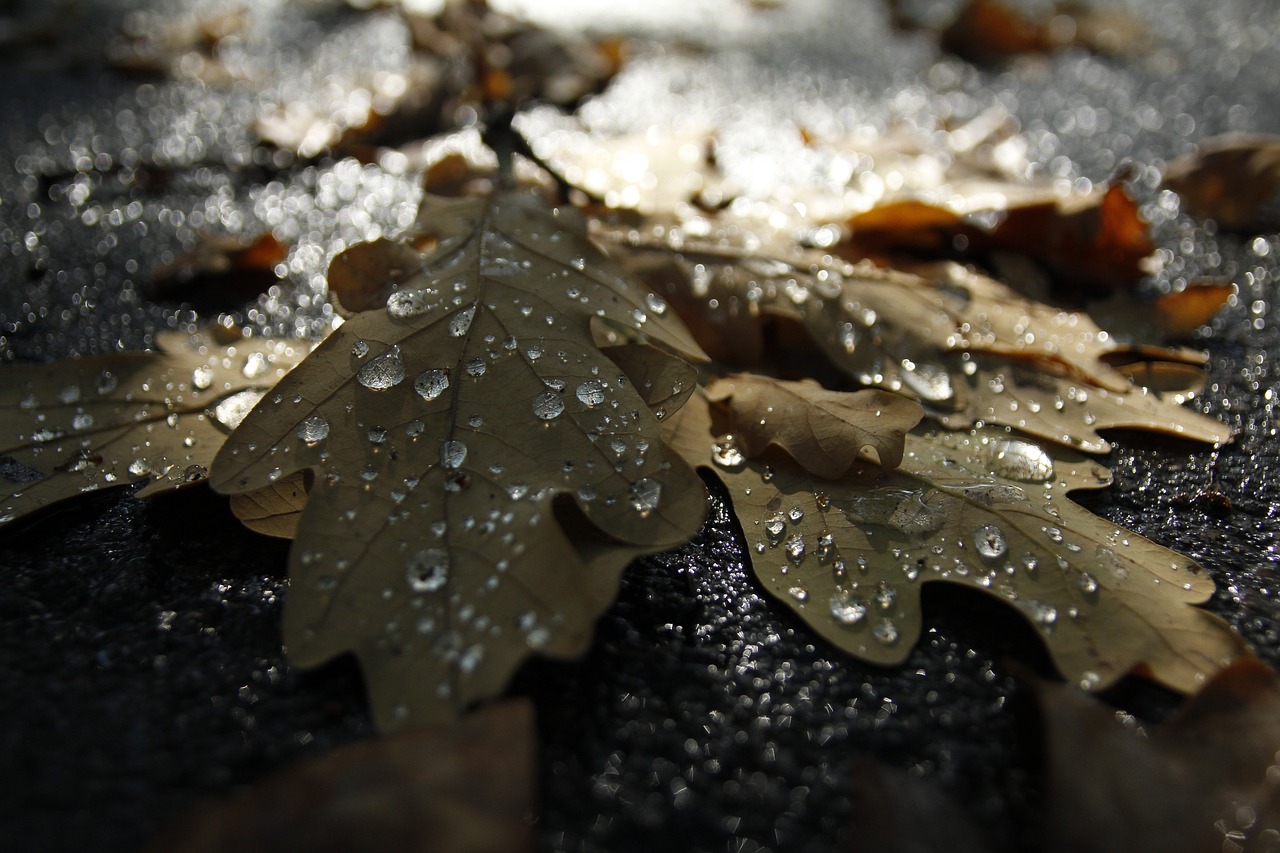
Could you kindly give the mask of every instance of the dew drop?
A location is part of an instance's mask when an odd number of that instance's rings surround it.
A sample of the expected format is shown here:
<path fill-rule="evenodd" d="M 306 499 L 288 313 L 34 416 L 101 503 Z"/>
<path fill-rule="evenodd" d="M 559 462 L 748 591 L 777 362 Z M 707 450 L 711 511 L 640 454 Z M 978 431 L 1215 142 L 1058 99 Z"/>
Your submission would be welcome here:
<path fill-rule="evenodd" d="M 370 361 L 361 368 L 357 375 L 358 382 L 367 389 L 379 391 L 388 389 L 400 383 L 405 377 L 405 370 L 398 351 L 394 349 Z"/>
<path fill-rule="evenodd" d="M 98 375 L 96 386 L 97 393 L 100 395 L 105 395 L 115 391 L 118 386 L 118 378 L 108 370 L 104 370 Z"/>
<path fill-rule="evenodd" d="M 1045 482 L 1053 478 L 1055 474 L 1053 459 L 1038 445 L 1021 439 L 1010 439 L 992 442 L 988 450 L 990 463 L 995 473 L 1006 478 L 1026 482 Z"/>
<path fill-rule="evenodd" d="M 144 477 L 151 473 L 151 465 L 146 460 L 139 458 L 130 463 L 127 470 L 131 476 L 138 477 Z"/>
<path fill-rule="evenodd" d="M 872 630 L 872 634 L 875 639 L 882 644 L 887 645 L 891 645 L 897 642 L 900 636 L 900 632 L 892 620 L 886 618 L 880 620 Z"/>
<path fill-rule="evenodd" d="M 226 429 L 233 430 L 238 428 L 244 419 L 265 394 L 263 390 L 244 390 L 230 396 L 219 402 L 214 411 L 215 417 Z"/>
<path fill-rule="evenodd" d="M 787 514 L 789 520 L 793 523 L 799 523 L 802 519 L 804 514 L 802 509 L 797 506 L 790 509 Z"/>
<path fill-rule="evenodd" d="M 773 542 L 780 540 L 785 530 L 785 518 L 779 513 L 771 516 L 766 520 L 764 525 L 766 533 Z"/>
<path fill-rule="evenodd" d="M 443 588 L 448 581 L 449 557 L 444 550 L 432 548 L 419 551 L 411 558 L 406 570 L 406 578 L 413 592 L 436 592 Z"/>
<path fill-rule="evenodd" d="M 1098 591 L 1099 585 L 1096 579 L 1090 574 L 1086 572 L 1080 575 L 1078 581 L 1079 588 L 1086 594 L 1092 594 Z"/>
<path fill-rule="evenodd" d="M 247 358 L 241 372 L 244 377 L 248 379 L 254 379 L 265 374 L 269 366 L 266 358 L 263 353 L 257 352 L 253 352 Z"/>
<path fill-rule="evenodd" d="M 645 477 L 635 482 L 630 486 L 629 493 L 631 507 L 643 518 L 648 517 L 659 505 L 661 494 L 661 484 L 655 480 Z"/>
<path fill-rule="evenodd" d="M 360 340 L 352 344 L 351 353 L 354 358 L 363 358 L 369 353 L 369 345 L 364 341 Z"/>
<path fill-rule="evenodd" d="M 746 459 L 736 442 L 735 436 L 728 434 L 713 442 L 712 447 L 712 460 L 717 466 L 729 470 L 734 470 L 741 467 L 745 463 Z"/>
<path fill-rule="evenodd" d="M 533 411 L 536 417 L 549 421 L 559 416 L 564 410 L 564 403 L 557 393 L 548 391 L 541 394 L 533 401 Z"/>
<path fill-rule="evenodd" d="M 330 426 L 324 418 L 317 415 L 311 415 L 302 421 L 297 428 L 297 434 L 299 439 L 309 446 L 313 446 L 327 438 L 330 431 Z"/>
<path fill-rule="evenodd" d="M 830 600 L 830 611 L 833 618 L 838 622 L 845 625 L 853 625 L 862 621 L 867 613 L 867 607 L 861 600 L 838 594 L 832 596 Z"/>
<path fill-rule="evenodd" d="M 875 594 L 874 599 L 878 607 L 883 610 L 888 610 L 892 608 L 896 601 L 896 589 L 892 586 L 882 581 L 879 585 Z"/>
<path fill-rule="evenodd" d="M 432 368 L 426 371 L 417 377 L 414 383 L 414 389 L 424 400 L 429 401 L 437 399 L 449 386 L 449 377 L 445 370 Z"/>
<path fill-rule="evenodd" d="M 788 590 L 788 594 L 796 601 L 802 603 L 807 602 L 809 595 L 807 589 L 801 586 L 793 586 Z"/>
<path fill-rule="evenodd" d="M 486 373 L 487 366 L 482 358 L 477 357 L 469 360 L 466 364 L 465 368 L 468 375 L 475 378 L 482 376 Z"/>
<path fill-rule="evenodd" d="M 456 440 L 450 440 L 443 443 L 440 450 L 440 464 L 447 469 L 458 469 L 464 462 L 468 452 L 467 444 Z"/>
<path fill-rule="evenodd" d="M 662 297 L 655 293 L 649 292 L 645 297 L 645 304 L 649 311 L 656 316 L 663 316 L 667 310 L 668 306 Z"/>
<path fill-rule="evenodd" d="M 603 404 L 606 399 L 604 382 L 593 378 L 582 383 L 577 388 L 576 395 L 579 400 L 590 409 Z"/>
<path fill-rule="evenodd" d="M 795 534 L 787 539 L 785 550 L 789 559 L 794 562 L 798 562 L 802 560 L 806 551 L 806 545 L 803 538 L 800 534 Z"/>
<path fill-rule="evenodd" d="M 94 418 L 91 414 L 80 412 L 73 416 L 71 423 L 73 429 L 79 431 L 90 429 L 94 424 Z"/>
<path fill-rule="evenodd" d="M 1007 543 L 1004 535 L 1000 528 L 990 523 L 977 528 L 974 533 L 975 550 L 983 557 L 989 559 L 997 559 L 1003 556 L 1007 550 Z"/>
<path fill-rule="evenodd" d="M 194 369 L 192 377 L 192 386 L 198 390 L 205 390 L 212 386 L 214 376 L 214 372 L 212 368 L 207 365 Z"/>
<path fill-rule="evenodd" d="M 449 334 L 454 337 L 461 337 L 467 334 L 474 318 L 476 308 L 474 304 L 469 307 L 458 312 L 450 319 L 449 326 Z"/>
<path fill-rule="evenodd" d="M 902 382 L 922 399 L 929 402 L 944 402 L 953 398 L 954 392 L 949 374 L 942 366 L 925 363 L 916 363 L 904 358 L 901 362 L 903 370 L 901 376 Z"/>

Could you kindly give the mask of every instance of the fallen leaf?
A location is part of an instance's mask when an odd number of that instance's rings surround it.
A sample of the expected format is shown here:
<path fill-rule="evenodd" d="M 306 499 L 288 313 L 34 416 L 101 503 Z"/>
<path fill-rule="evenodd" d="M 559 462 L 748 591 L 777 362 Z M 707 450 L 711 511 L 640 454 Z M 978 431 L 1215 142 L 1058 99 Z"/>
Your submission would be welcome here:
<path fill-rule="evenodd" d="M 290 559 L 291 592 L 284 614 L 285 639 L 293 661 L 309 666 L 353 650 L 365 670 L 376 720 L 384 731 L 451 718 L 477 699 L 497 694 L 527 654 L 574 655 L 586 648 L 595 617 L 612 601 L 622 567 L 634 556 L 679 544 L 695 533 L 704 513 L 705 490 L 696 475 L 660 443 L 658 413 L 645 405 L 650 396 L 599 349 L 593 336 L 611 331 L 691 360 L 704 357 L 661 298 L 630 281 L 591 246 L 572 211 L 549 210 L 525 195 L 499 195 L 492 199 L 427 199 L 415 228 L 402 239 L 355 246 L 334 266 L 381 278 L 362 292 L 387 294 L 386 308 L 356 313 L 248 416 L 214 463 L 213 486 L 228 495 L 256 491 L 299 470 L 316 472 Z M 561 527 L 580 514 L 611 545 L 578 549 Z M 414 260 L 415 245 L 433 247 Z"/>
<path fill-rule="evenodd" d="M 246 338 L 219 347 L 209 336 L 171 333 L 159 337 L 159 353 L 131 353 L 66 360 L 50 364 L 4 368 L 0 396 L 0 525 L 89 490 L 149 480 L 137 496 L 146 497 L 203 481 L 223 441 L 264 393 L 310 349 L 305 342 Z"/>
<path fill-rule="evenodd" d="M 532 706 L 522 700 L 478 709 L 455 723 L 357 743 L 286 769 L 223 802 L 199 806 L 154 837 L 146 850 L 194 853 L 252 853 L 285 850 L 313 853 L 359 850 L 416 853 L 515 853 L 534 850 L 532 815 L 536 767 L 536 730 Z"/>
<path fill-rule="evenodd" d="M 1081 47 L 1106 54 L 1131 56 L 1149 49 L 1151 38 L 1147 28 L 1137 19 L 1119 10 L 1082 3 L 1053 3 L 1045 15 L 1033 18 L 999 0 L 969 0 L 956 17 L 940 34 L 940 41 L 943 48 L 967 60 L 978 63 L 994 63 L 1029 54 L 1045 54 L 1071 47 Z"/>
<path fill-rule="evenodd" d="M 942 580 L 978 589 L 1013 607 L 1037 629 L 1060 672 L 1086 690 L 1102 689 L 1135 670 L 1180 691 L 1188 691 L 1245 649 L 1242 641 L 1220 618 L 1190 605 L 1207 600 L 1214 585 L 1198 564 L 1087 512 L 1065 497 L 1070 491 L 1101 488 L 1110 482 L 1109 472 L 1085 457 L 1063 449 L 1041 446 L 1008 430 L 984 428 L 961 432 L 923 431 L 906 436 L 901 465 L 893 471 L 868 463 L 841 479 L 815 483 L 812 474 L 788 455 L 771 450 L 753 459 L 730 438 L 757 414 L 759 402 L 739 413 L 733 396 L 713 384 L 663 425 L 668 442 L 692 464 L 712 469 L 728 488 L 746 537 L 753 568 L 762 584 L 830 642 L 864 660 L 887 665 L 902 663 L 921 633 L 920 586 Z M 778 393 L 779 405 L 792 403 L 793 393 Z M 855 444 L 863 425 L 848 425 Z M 768 380 L 755 379 L 762 394 Z"/>
<path fill-rule="evenodd" d="M 1117 712 L 1059 685 L 1043 684 L 1036 688 L 1047 745 L 1045 851 L 1093 850 L 1132 853 L 1268 850 L 1280 842 L 1280 800 L 1275 783 L 1280 779 L 1280 683 L 1270 668 L 1248 657 L 1227 667 L 1201 688 L 1170 722 L 1136 729 L 1117 721 Z"/>
<path fill-rule="evenodd" d="M 295 538 L 302 513 L 306 506 L 308 491 L 305 472 L 299 472 L 281 479 L 261 489 L 231 496 L 230 505 L 233 514 L 248 528 L 264 535 L 289 539 Z"/>
<path fill-rule="evenodd" d="M 1122 344 L 1091 321 L 1087 313 L 1066 311 L 1026 299 L 1001 283 L 952 264 L 936 265 L 924 276 L 847 263 L 815 249 L 778 254 L 756 253 L 727 240 L 646 240 L 630 229 L 601 229 L 601 237 L 618 247 L 614 254 L 667 296 L 711 355 L 739 367 L 776 369 L 787 353 L 772 350 L 762 323 L 778 317 L 796 324 L 837 369 L 858 383 L 904 394 L 919 400 L 932 417 L 951 429 L 967 429 L 980 421 L 1014 427 L 1038 437 L 1090 452 L 1107 452 L 1110 447 L 1098 430 L 1134 427 L 1217 444 L 1232 438 L 1228 426 L 1182 406 L 1191 396 L 1190 388 L 1167 394 L 1133 383 L 1145 375 L 1136 363 L 1202 365 L 1203 355 L 1191 351 Z M 1126 362 L 1124 372 L 1112 365 Z"/>
<path fill-rule="evenodd" d="M 1163 179 L 1164 185 L 1178 193 L 1188 211 L 1197 216 L 1212 219 L 1223 229 L 1246 232 L 1275 231 L 1280 224 L 1280 137 L 1260 135 L 1226 135 L 1202 141 L 1197 153 L 1180 158 L 1169 164 Z"/>
<path fill-rule="evenodd" d="M 269 231 L 250 237 L 231 235 L 205 236 L 194 249 L 156 271 L 144 289 L 150 298 L 160 301 L 182 301 L 198 306 L 220 306 L 224 301 L 243 302 L 257 297 L 282 280 L 275 269 L 287 259 L 288 248 Z"/>

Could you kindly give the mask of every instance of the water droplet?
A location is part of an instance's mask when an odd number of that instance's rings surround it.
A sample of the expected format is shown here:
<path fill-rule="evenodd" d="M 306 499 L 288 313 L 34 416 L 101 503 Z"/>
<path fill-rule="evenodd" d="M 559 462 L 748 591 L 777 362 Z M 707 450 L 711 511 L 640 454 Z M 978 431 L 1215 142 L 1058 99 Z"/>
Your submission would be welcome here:
<path fill-rule="evenodd" d="M 668 305 L 662 297 L 655 293 L 649 292 L 645 297 L 645 303 L 650 312 L 657 316 L 663 316 L 667 310 Z"/>
<path fill-rule="evenodd" d="M 260 352 L 253 352 L 248 355 L 241 372 L 244 377 L 249 379 L 253 379 L 263 375 L 268 369 L 268 362 L 264 354 Z"/>
<path fill-rule="evenodd" d="M 1064 538 L 1061 529 L 1052 526 L 1044 528 L 1044 531 L 1047 537 L 1051 542 L 1058 543 L 1062 543 Z"/>
<path fill-rule="evenodd" d="M 377 357 L 366 364 L 360 369 L 357 375 L 358 382 L 367 389 L 380 391 L 388 389 L 400 383 L 405 377 L 405 370 L 398 351 L 394 349 L 389 352 Z"/>
<path fill-rule="evenodd" d="M 788 538 L 785 548 L 788 558 L 794 562 L 798 562 L 802 560 L 806 551 L 806 545 L 803 538 L 800 534 L 796 534 Z"/>
<path fill-rule="evenodd" d="M 542 420 L 552 420 L 559 416 L 564 410 L 564 403 L 557 393 L 549 391 L 539 395 L 533 402 L 533 413 Z"/>
<path fill-rule="evenodd" d="M 427 292 L 420 290 L 410 290 L 395 291 L 387 298 L 386 307 L 388 314 L 393 317 L 402 319 L 417 316 L 431 311 L 435 306 L 430 302 Z"/>
<path fill-rule="evenodd" d="M 784 517 L 779 513 L 769 517 L 765 522 L 764 527 L 769 538 L 775 542 L 781 539 L 786 527 Z"/>
<path fill-rule="evenodd" d="M 425 424 L 423 420 L 419 419 L 414 419 L 407 424 L 405 428 L 406 435 L 411 438 L 415 438 L 423 433 L 425 429 Z"/>
<path fill-rule="evenodd" d="M 836 621 L 846 625 L 853 625 L 862 621 L 867 613 L 867 607 L 861 600 L 850 597 L 846 594 L 836 594 L 830 598 L 830 611 L 832 616 Z"/>
<path fill-rule="evenodd" d="M 900 362 L 903 369 L 901 376 L 902 382 L 922 399 L 931 402 L 944 402 L 949 400 L 955 395 L 949 374 L 942 366 L 926 363 L 916 363 L 908 359 L 904 359 Z"/>
<path fill-rule="evenodd" d="M 363 358 L 369 353 L 369 345 L 364 341 L 360 340 L 352 344 L 351 351 L 352 356 L 356 358 Z"/>
<path fill-rule="evenodd" d="M 206 390 L 212 385 L 214 377 L 214 372 L 212 368 L 207 365 L 194 369 L 192 377 L 192 386 L 198 390 Z"/>
<path fill-rule="evenodd" d="M 410 560 L 406 570 L 406 578 L 413 592 L 436 592 L 444 587 L 448 579 L 449 557 L 444 550 L 432 548 L 419 551 Z"/>
<path fill-rule="evenodd" d="M 387 437 L 387 430 L 383 427 L 379 426 L 375 426 L 369 429 L 367 437 L 370 443 L 375 444 L 385 444 Z"/>
<path fill-rule="evenodd" d="M 742 466 L 747 461 L 737 444 L 735 438 L 732 434 L 728 434 L 713 442 L 712 447 L 712 460 L 718 466 L 732 471 Z"/>
<path fill-rule="evenodd" d="M 544 355 L 544 349 L 538 345 L 532 345 L 526 349 L 526 356 L 531 361 L 537 361 Z"/>
<path fill-rule="evenodd" d="M 631 507 L 643 518 L 648 517 L 659 505 L 661 494 L 661 483 L 647 477 L 636 481 L 630 487 L 629 491 Z"/>
<path fill-rule="evenodd" d="M 803 511 L 798 505 L 789 509 L 787 515 L 789 520 L 793 523 L 797 523 L 801 521 L 804 515 Z"/>
<path fill-rule="evenodd" d="M 788 594 L 796 601 L 801 603 L 808 602 L 809 594 L 806 588 L 799 586 L 795 586 L 788 589 Z"/>
<path fill-rule="evenodd" d="M 326 439 L 330 431 L 330 426 L 324 418 L 317 415 L 311 415 L 302 421 L 297 428 L 297 434 L 300 440 L 310 447 Z"/>
<path fill-rule="evenodd" d="M 887 645 L 891 645 L 897 642 L 900 636 L 899 630 L 892 620 L 886 618 L 880 620 L 872 630 L 872 634 L 875 639 L 882 644 Z"/>
<path fill-rule="evenodd" d="M 233 430 L 238 428 L 247 415 L 257 404 L 266 393 L 261 390 L 246 390 L 237 393 L 219 402 L 214 411 L 215 417 L 226 429 Z"/>
<path fill-rule="evenodd" d="M 466 364 L 465 368 L 468 375 L 475 378 L 482 376 L 486 373 L 487 366 L 482 358 L 477 357 L 469 360 Z"/>
<path fill-rule="evenodd" d="M 94 425 L 94 417 L 89 413 L 81 412 L 74 415 L 70 424 L 74 430 L 81 431 L 89 429 Z"/>
<path fill-rule="evenodd" d="M 140 458 L 134 460 L 128 467 L 129 474 L 135 477 L 144 477 L 151 473 L 151 466 L 148 461 Z"/>
<path fill-rule="evenodd" d="M 417 377 L 414 383 L 414 389 L 424 400 L 429 401 L 436 400 L 449 386 L 449 376 L 445 370 L 432 368 L 426 371 Z"/>
<path fill-rule="evenodd" d="M 464 442 L 454 440 L 444 441 L 441 446 L 440 455 L 440 464 L 447 469 L 458 469 L 466 459 L 468 449 Z"/>
<path fill-rule="evenodd" d="M 1098 591 L 1099 585 L 1096 579 L 1086 571 L 1080 575 L 1078 581 L 1079 588 L 1086 594 L 1092 594 Z"/>
<path fill-rule="evenodd" d="M 1007 550 L 1007 543 L 1004 535 L 1000 528 L 994 525 L 986 524 L 977 528 L 974 533 L 975 550 L 983 557 L 989 559 L 997 559 L 1003 556 Z"/>
<path fill-rule="evenodd" d="M 892 608 L 896 601 L 896 589 L 891 585 L 882 581 L 878 586 L 874 599 L 878 607 L 883 610 L 888 610 Z"/>
<path fill-rule="evenodd" d="M 604 382 L 592 378 L 582 383 L 577 387 L 576 397 L 590 409 L 603 404 L 606 399 Z"/>
<path fill-rule="evenodd" d="M 476 307 L 473 305 L 458 312 L 450 319 L 449 326 L 449 334 L 454 337 L 461 337 L 467 334 L 474 318 Z"/>
<path fill-rule="evenodd" d="M 991 442 L 988 452 L 990 464 L 996 473 L 1004 477 L 1025 482 L 1045 482 L 1053 478 L 1055 474 L 1053 459 L 1038 445 L 1021 439 L 1010 439 Z"/>
<path fill-rule="evenodd" d="M 98 395 L 105 395 L 115 391 L 118 386 L 118 378 L 108 370 L 102 370 L 97 379 L 96 388 Z"/>

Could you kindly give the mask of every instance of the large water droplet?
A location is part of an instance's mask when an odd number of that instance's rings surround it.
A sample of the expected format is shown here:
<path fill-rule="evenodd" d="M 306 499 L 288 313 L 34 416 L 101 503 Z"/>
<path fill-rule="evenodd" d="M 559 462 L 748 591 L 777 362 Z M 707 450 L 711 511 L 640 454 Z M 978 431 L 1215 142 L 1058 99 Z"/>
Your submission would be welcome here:
<path fill-rule="evenodd" d="M 592 379 L 582 383 L 577 387 L 576 397 L 590 409 L 605 403 L 605 384 L 601 380 Z"/>
<path fill-rule="evenodd" d="M 538 396 L 533 403 L 533 412 L 538 418 L 549 421 L 559 416 L 564 410 L 564 404 L 558 393 L 548 391 Z"/>
<path fill-rule="evenodd" d="M 447 372 L 441 369 L 429 369 L 417 377 L 414 383 L 414 389 L 425 401 L 436 400 L 449 386 L 449 377 Z"/>
<path fill-rule="evenodd" d="M 419 290 L 402 290 L 394 293 L 389 296 L 386 303 L 386 308 L 389 315 L 396 318 L 409 318 L 429 312 L 434 306 L 428 299 L 426 292 Z"/>
<path fill-rule="evenodd" d="M 630 487 L 629 491 L 631 506 L 642 517 L 646 517 L 656 509 L 660 501 L 662 487 L 660 483 L 647 477 L 634 482 Z"/>
<path fill-rule="evenodd" d="M 1052 458 L 1039 445 L 1020 439 L 1010 439 L 991 442 L 988 451 L 990 464 L 995 473 L 1007 478 L 1027 482 L 1045 482 L 1054 477 L 1055 472 Z"/>
<path fill-rule="evenodd" d="M 802 560 L 806 551 L 806 545 L 802 535 L 796 534 L 788 538 L 785 548 L 788 558 L 794 562 L 798 562 Z"/>
<path fill-rule="evenodd" d="M 266 393 L 261 390 L 245 390 L 232 395 L 219 402 L 214 411 L 215 416 L 219 423 L 229 430 L 235 430 Z"/>
<path fill-rule="evenodd" d="M 766 519 L 764 525 L 766 533 L 772 541 L 776 541 L 780 540 L 786 528 L 785 520 L 781 513 L 777 513 Z"/>
<path fill-rule="evenodd" d="M 302 421 L 297 428 L 297 436 L 310 447 L 326 439 L 330 431 L 330 426 L 325 419 L 317 415 L 311 415 Z"/>
<path fill-rule="evenodd" d="M 357 375 L 358 382 L 363 386 L 371 390 L 386 390 L 400 383 L 405 377 L 405 370 L 398 351 L 394 349 L 370 361 L 361 368 Z"/>
<path fill-rule="evenodd" d="M 712 443 L 712 460 L 717 466 L 730 470 L 738 469 L 745 463 L 746 459 L 732 434 L 728 434 Z"/>
<path fill-rule="evenodd" d="M 903 383 L 922 399 L 931 402 L 944 402 L 949 400 L 955 395 L 949 374 L 942 366 L 926 363 L 916 363 L 908 359 L 901 360 L 902 371 L 901 378 Z"/>
<path fill-rule="evenodd" d="M 996 559 L 1002 557 L 1007 552 L 1007 542 L 1003 533 L 999 527 L 991 524 L 986 524 L 977 528 L 974 533 L 974 540 L 975 548 L 982 557 L 989 559 Z"/>
<path fill-rule="evenodd" d="M 206 390 L 212 385 L 214 377 L 214 370 L 206 364 L 194 370 L 192 377 L 192 386 L 198 390 Z"/>
<path fill-rule="evenodd" d="M 444 441 L 441 446 L 440 455 L 440 464 L 447 469 L 458 469 L 464 462 L 468 452 L 467 444 L 456 440 Z"/>
<path fill-rule="evenodd" d="M 446 551 L 432 548 L 419 551 L 410 560 L 406 570 L 406 578 L 411 589 L 416 592 L 436 592 L 443 588 L 448 581 L 449 558 Z"/>
<path fill-rule="evenodd" d="M 853 625 L 862 621 L 867 613 L 867 607 L 861 600 L 838 594 L 832 596 L 830 600 L 830 611 L 833 618 L 840 623 L 847 625 Z"/>

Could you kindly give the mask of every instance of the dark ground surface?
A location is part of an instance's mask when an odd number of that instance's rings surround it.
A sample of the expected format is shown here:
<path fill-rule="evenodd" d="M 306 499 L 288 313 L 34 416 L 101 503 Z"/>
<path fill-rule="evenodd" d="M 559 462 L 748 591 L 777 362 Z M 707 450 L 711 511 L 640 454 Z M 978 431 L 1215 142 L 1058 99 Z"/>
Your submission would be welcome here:
<path fill-rule="evenodd" d="M 977 819 L 1000 850 L 1036 847 L 1039 751 L 1033 708 L 1009 661 L 1050 673 L 1032 632 L 978 595 L 925 592 L 927 634 L 902 669 L 870 668 L 830 648 L 761 592 L 745 568 L 743 539 L 718 498 L 709 524 L 689 547 L 633 565 L 588 657 L 578 663 L 530 663 L 512 688 L 536 699 L 542 742 L 540 838 L 547 849 L 827 850 L 859 840 L 847 798 L 868 756 L 936 782 Z M 1158 166 L 1205 136 L 1228 130 L 1279 131 L 1277 11 L 1240 1 L 1197 10 L 1153 2 L 1133 6 L 1167 47 L 1148 59 L 1107 59 L 1073 52 L 1044 64 L 985 72 L 939 56 L 926 35 L 890 35 L 878 3 L 802 4 L 761 12 L 743 4 L 671 4 L 624 23 L 669 42 L 708 40 L 712 52 L 647 52 L 586 114 L 605 129 L 700 118 L 725 127 L 724 144 L 768 159 L 767 130 L 789 121 L 852 127 L 904 116 L 922 123 L 1002 104 L 1017 116 L 1043 173 L 1098 181 L 1131 160 L 1167 264 L 1153 288 L 1206 273 L 1236 281 L 1240 297 L 1194 342 L 1210 353 L 1210 387 L 1196 404 L 1241 431 L 1236 443 L 1216 451 L 1122 435 L 1111 459 L 1116 487 L 1088 499 L 1094 511 L 1204 563 L 1220 586 L 1209 607 L 1232 622 L 1272 666 L 1280 662 L 1275 592 L 1280 474 L 1277 432 L 1277 234 L 1222 236 L 1183 215 L 1155 187 Z M 0 532 L 0 850 L 132 850 L 193 802 L 252 782 L 288 762 L 372 734 L 358 672 L 347 662 L 303 674 L 284 661 L 278 635 L 287 545 L 242 530 L 221 499 L 202 489 L 141 503 L 125 489 L 84 497 Z M 340 245 L 404 223 L 417 204 L 413 181 L 348 161 L 274 167 L 251 144 L 245 116 L 253 94 L 104 73 L 82 48 L 118 28 L 126 4 L 84 3 L 56 29 L 52 47 L 5 53 L 0 72 L 0 359 L 19 361 L 146 347 L 153 332 L 194 318 L 188 309 L 155 303 L 140 293 L 148 274 L 208 228 L 248 234 L 267 221 L 294 245 L 287 282 L 239 315 L 256 327 L 303 334 L 328 323 L 321 297 L 325 259 Z M 242 48 L 288 98 L 329 64 L 398 63 L 396 28 L 384 18 L 337 11 L 288 12 L 265 3 L 261 14 L 290 20 Z M 1133 681 L 1109 698 L 1155 720 L 1175 706 L 1174 696 Z M 126 168 L 135 158 L 167 178 L 142 185 Z M 1211 488 L 1230 498 L 1230 510 L 1200 496 Z M 925 14 L 945 15 L 948 4 L 920 4 Z M 772 165 L 785 181 L 785 155 Z"/>

